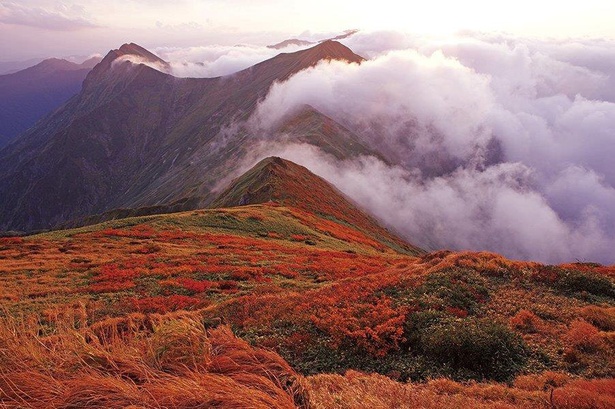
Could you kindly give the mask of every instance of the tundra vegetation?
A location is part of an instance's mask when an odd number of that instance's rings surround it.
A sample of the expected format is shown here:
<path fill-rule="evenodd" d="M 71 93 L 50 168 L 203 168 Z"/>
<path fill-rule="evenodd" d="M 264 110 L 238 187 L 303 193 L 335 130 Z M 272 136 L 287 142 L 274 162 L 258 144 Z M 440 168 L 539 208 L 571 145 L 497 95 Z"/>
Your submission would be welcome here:
<path fill-rule="evenodd" d="M 127 407 L 381 408 L 450 407 L 501 408 L 607 408 L 615 406 L 615 267 L 581 262 L 555 266 L 509 260 L 493 253 L 440 251 L 422 255 L 384 244 L 339 219 L 275 203 L 124 219 L 76 229 L 0 239 L 0 407 L 54 408 Z"/>

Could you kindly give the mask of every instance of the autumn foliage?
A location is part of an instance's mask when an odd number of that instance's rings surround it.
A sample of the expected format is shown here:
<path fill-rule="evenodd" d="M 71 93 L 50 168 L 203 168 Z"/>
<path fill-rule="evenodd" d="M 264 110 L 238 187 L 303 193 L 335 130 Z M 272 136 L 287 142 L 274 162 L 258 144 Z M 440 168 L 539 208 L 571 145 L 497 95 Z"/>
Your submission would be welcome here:
<path fill-rule="evenodd" d="M 223 401 L 222 407 L 313 407 L 317 408 L 384 407 L 457 407 L 496 408 L 607 407 L 612 398 L 610 378 L 615 371 L 615 297 L 612 267 L 577 263 L 555 266 L 510 260 L 494 253 L 440 251 L 418 256 L 405 253 L 350 225 L 297 208 L 270 204 L 123 220 L 81 229 L 22 238 L 0 238 L 0 301 L 4 318 L 0 344 L 1 407 L 200 407 Z"/>

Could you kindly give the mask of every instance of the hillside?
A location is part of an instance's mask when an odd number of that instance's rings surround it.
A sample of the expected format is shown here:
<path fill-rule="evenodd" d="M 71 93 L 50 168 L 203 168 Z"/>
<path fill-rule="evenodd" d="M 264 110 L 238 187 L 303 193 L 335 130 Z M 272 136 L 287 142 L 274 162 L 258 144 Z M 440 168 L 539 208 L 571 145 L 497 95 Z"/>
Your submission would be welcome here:
<path fill-rule="evenodd" d="M 213 200 L 211 191 L 222 178 L 236 171 L 237 165 L 250 149 L 244 142 L 252 136 L 245 128 L 233 129 L 231 125 L 248 118 L 274 82 L 282 80 L 323 60 L 336 59 L 359 63 L 363 59 L 338 42 L 328 41 L 314 47 L 294 53 L 282 54 L 228 77 L 204 79 L 176 78 L 148 66 L 164 67 L 166 63 L 146 50 L 134 44 L 125 45 L 111 52 L 88 74 L 81 92 L 60 109 L 23 135 L 18 141 L 0 152 L 0 230 L 19 230 L 28 231 L 51 228 L 71 220 L 80 219 L 114 210 L 167 205 L 179 201 L 204 205 Z M 368 150 L 340 128 L 340 139 L 333 131 L 326 134 L 327 146 L 334 147 L 338 154 L 357 154 Z M 312 143 L 320 143 L 323 139 L 311 138 Z"/>
<path fill-rule="evenodd" d="M 395 246 L 401 251 L 416 255 L 423 253 L 421 249 L 409 245 L 380 226 L 377 222 L 360 210 L 325 180 L 311 173 L 308 169 L 281 158 L 273 157 L 261 161 L 239 178 L 233 181 L 227 189 L 221 193 L 217 199 L 212 202 L 211 207 L 220 208 L 272 202 L 304 210 L 310 213 L 322 216 L 344 225 L 351 226 L 386 246 Z M 338 227 L 333 224 L 330 229 L 330 234 L 335 237 L 338 233 Z"/>
<path fill-rule="evenodd" d="M 266 142 L 316 146 L 330 161 L 355 162 L 373 156 L 390 165 L 382 153 L 369 148 L 349 123 L 345 126 L 307 104 L 288 111 L 270 130 L 254 129 L 251 117 L 273 85 L 326 60 L 363 65 L 363 58 L 338 42 L 328 40 L 294 53 L 283 53 L 235 74 L 214 78 L 176 78 L 169 74 L 171 65 L 135 43 L 125 44 L 109 53 L 88 72 L 80 92 L 0 151 L 0 409 L 139 408 L 252 408 L 347 409 L 370 408 L 609 409 L 615 407 L 615 265 L 581 262 L 556 265 L 514 260 L 489 252 L 437 250 L 430 253 L 398 237 L 326 180 L 305 167 L 263 151 Z M 404 208 L 408 223 L 432 223 L 422 212 Z M 36 71 L 57 72 L 66 62 L 54 61 Z M 461 205 L 462 198 L 442 194 L 446 206 Z M 443 233 L 462 217 L 438 220 Z M 443 164 L 429 155 L 410 159 L 431 162 L 435 169 Z M 476 224 L 477 235 L 484 226 L 469 216 L 462 221 Z M 511 230 L 504 228 L 488 238 L 495 241 Z"/>
<path fill-rule="evenodd" d="M 40 119 L 61 106 L 71 97 L 79 93 L 83 80 L 99 59 L 90 59 L 81 64 L 76 64 L 65 60 L 52 58 L 45 60 L 34 66 L 11 74 L 0 75 L 0 149 L 5 145 L 32 126 Z"/>
<path fill-rule="evenodd" d="M 381 245 L 354 228 L 297 208 L 268 203 L 120 220 L 87 227 L 20 238 L 0 238 L 0 299 L 5 317 L 0 326 L 0 362 L 5 370 L 0 375 L 0 403 L 8 407 L 54 407 L 123 407 L 127 405 L 193 407 L 199 402 L 219 402 L 220 406 L 354 408 L 371 401 L 373 407 L 441 407 L 454 404 L 482 408 L 549 408 L 552 401 L 558 408 L 609 407 L 614 398 L 611 378 L 614 368 L 615 268 L 589 264 L 552 266 L 508 260 L 496 254 L 437 252 L 415 258 Z M 233 338 L 228 328 L 250 344 Z M 480 383 L 462 383 L 470 378 Z"/>

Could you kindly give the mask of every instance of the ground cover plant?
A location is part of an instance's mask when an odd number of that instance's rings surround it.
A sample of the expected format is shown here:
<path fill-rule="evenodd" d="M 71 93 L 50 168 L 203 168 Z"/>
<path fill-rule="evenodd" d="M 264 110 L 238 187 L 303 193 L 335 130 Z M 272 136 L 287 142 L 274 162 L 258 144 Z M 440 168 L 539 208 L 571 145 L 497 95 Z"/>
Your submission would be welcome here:
<path fill-rule="evenodd" d="M 205 210 L 120 220 L 78 229 L 0 239 L 0 291 L 2 327 L 0 404 L 6 407 L 129 407 L 206 407 L 216 400 L 223 408 L 241 404 L 256 407 L 361 407 L 359 402 L 370 402 L 372 407 L 563 407 L 611 408 L 615 359 L 615 267 L 581 263 L 554 266 L 515 261 L 490 253 L 442 251 L 421 255 L 403 253 L 395 246 L 388 247 L 345 224 L 292 207 L 267 204 L 235 208 Z M 220 372 L 219 362 L 236 362 L 234 349 L 266 366 L 275 365 L 276 373 L 249 364 Z M 204 378 L 221 388 L 211 395 L 201 393 Z M 231 396 L 229 388 L 246 394 Z M 96 391 L 85 384 L 105 386 Z"/>

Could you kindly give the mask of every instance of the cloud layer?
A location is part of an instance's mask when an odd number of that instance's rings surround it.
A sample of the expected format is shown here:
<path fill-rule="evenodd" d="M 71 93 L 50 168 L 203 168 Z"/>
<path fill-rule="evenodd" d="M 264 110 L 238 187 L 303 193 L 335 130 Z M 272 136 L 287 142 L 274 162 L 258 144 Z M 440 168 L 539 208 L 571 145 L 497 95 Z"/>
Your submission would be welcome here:
<path fill-rule="evenodd" d="M 591 260 L 606 263 L 615 263 L 615 166 L 615 101 L 612 87 L 615 76 L 613 44 L 607 40 L 554 42 L 469 33 L 444 42 L 390 33 L 359 33 L 344 42 L 370 59 L 359 66 L 337 62 L 323 63 L 274 86 L 251 120 L 251 126 L 263 132 L 271 129 L 289 113 L 306 103 L 351 128 L 369 145 L 385 153 L 393 165 L 386 165 L 371 157 L 352 162 L 339 163 L 306 146 L 264 146 L 262 155 L 278 152 L 318 172 L 389 225 L 393 226 L 412 242 L 432 248 L 494 250 L 511 257 L 552 262 Z"/>
<path fill-rule="evenodd" d="M 45 29 L 55 31 L 72 31 L 87 28 L 94 28 L 98 26 L 84 17 L 85 10 L 81 7 L 74 5 L 69 6 L 59 3 L 52 9 L 40 7 L 30 7 L 23 5 L 23 2 L 6 1 L 0 4 L 0 23 L 26 26 Z"/>

